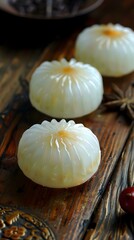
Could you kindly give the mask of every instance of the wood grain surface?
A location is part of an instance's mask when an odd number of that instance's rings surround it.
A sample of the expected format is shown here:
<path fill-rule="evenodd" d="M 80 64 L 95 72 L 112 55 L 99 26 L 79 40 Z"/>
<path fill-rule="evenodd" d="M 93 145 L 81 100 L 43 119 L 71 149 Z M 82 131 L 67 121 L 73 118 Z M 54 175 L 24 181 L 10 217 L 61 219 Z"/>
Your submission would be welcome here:
<path fill-rule="evenodd" d="M 25 76 L 27 73 L 31 68 L 40 54 L 41 50 L 42 49 L 38 49 L 34 51 L 30 49 L 12 49 L 8 47 L 2 46 L 0 48 L 0 111 L 4 110 L 4 109 L 8 104 L 11 100 L 15 93 L 19 92 L 20 90 L 19 78 Z"/>
<path fill-rule="evenodd" d="M 134 186 L 134 130 L 132 127 L 132 131 L 128 139 L 125 147 L 119 160 L 114 173 L 107 186 L 105 194 L 100 203 L 100 204 L 94 213 L 91 223 L 88 228 L 86 236 L 83 240 L 96 239 L 100 240 L 113 239 L 133 239 L 134 233 L 134 220 L 133 216 L 125 214 L 123 210 L 120 208 L 119 201 L 119 195 L 121 191 L 125 188 L 129 186 Z"/>
<path fill-rule="evenodd" d="M 51 118 L 40 113 L 33 108 L 30 104 L 25 80 L 30 81 L 31 74 L 38 65 L 45 60 L 60 59 L 64 57 L 68 59 L 74 56 L 74 47 L 76 36 L 80 30 L 79 27 L 69 37 L 65 37 L 58 41 L 51 44 L 42 51 L 41 48 L 31 49 L 14 49 L 3 46 L 0 47 L 0 108 L 2 112 L 0 119 L 0 204 L 11 206 L 22 207 L 29 210 L 34 214 L 47 221 L 51 228 L 54 230 L 57 240 L 106 239 L 133 239 L 134 230 L 133 219 L 127 216 L 119 207 L 118 198 L 120 192 L 123 188 L 134 184 L 134 172 L 133 123 L 131 123 L 118 112 L 109 112 L 104 110 L 103 104 L 93 113 L 81 118 L 75 119 L 76 122 L 82 122 L 85 126 L 90 128 L 97 136 L 100 142 L 102 155 L 100 167 L 96 174 L 88 181 L 80 186 L 68 189 L 51 189 L 40 186 L 34 183 L 23 175 L 17 164 L 17 148 L 19 140 L 23 132 L 29 127 L 35 123 L 39 123 L 46 119 L 50 120 Z M 96 23 L 103 22 L 113 22 L 117 21 L 133 28 L 133 21 L 128 17 L 133 15 L 133 1 L 116 1 L 107 0 L 101 7 L 91 14 L 91 18 L 87 18 L 83 25 L 83 28 L 88 25 L 92 18 Z M 134 73 L 128 75 L 118 79 L 110 78 L 103 78 L 105 93 L 111 92 L 111 83 L 115 82 L 125 90 L 129 84 L 134 83 Z M 23 83 L 23 88 L 19 82 L 20 77 Z M 111 10 L 111 5 L 115 11 L 115 15 Z"/>

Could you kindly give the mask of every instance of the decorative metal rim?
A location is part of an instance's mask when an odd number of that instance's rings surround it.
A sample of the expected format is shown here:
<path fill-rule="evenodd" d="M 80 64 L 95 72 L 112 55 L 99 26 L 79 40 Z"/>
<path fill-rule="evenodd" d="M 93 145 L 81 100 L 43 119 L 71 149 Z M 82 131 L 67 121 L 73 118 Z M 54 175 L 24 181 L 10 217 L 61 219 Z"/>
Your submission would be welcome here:
<path fill-rule="evenodd" d="M 42 220 L 30 213 L 25 211 L 20 208 L 9 206 L 0 205 L 0 239 L 12 239 L 10 240 L 17 239 L 25 239 L 30 240 L 34 239 L 47 240 L 56 240 L 55 236 L 52 230 L 46 222 Z"/>

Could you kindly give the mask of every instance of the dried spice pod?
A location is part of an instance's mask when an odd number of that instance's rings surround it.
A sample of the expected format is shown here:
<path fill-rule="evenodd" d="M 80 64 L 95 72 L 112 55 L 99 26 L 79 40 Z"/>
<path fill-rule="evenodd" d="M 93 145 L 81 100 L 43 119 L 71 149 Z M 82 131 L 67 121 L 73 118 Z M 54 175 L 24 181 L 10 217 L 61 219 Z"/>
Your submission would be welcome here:
<path fill-rule="evenodd" d="M 112 93 L 110 94 L 104 94 L 104 104 L 107 108 L 108 109 L 112 109 L 119 110 L 131 120 L 134 120 L 134 87 L 133 83 L 131 84 L 130 84 L 128 88 L 125 90 L 124 91 L 117 86 L 116 84 L 112 84 Z"/>

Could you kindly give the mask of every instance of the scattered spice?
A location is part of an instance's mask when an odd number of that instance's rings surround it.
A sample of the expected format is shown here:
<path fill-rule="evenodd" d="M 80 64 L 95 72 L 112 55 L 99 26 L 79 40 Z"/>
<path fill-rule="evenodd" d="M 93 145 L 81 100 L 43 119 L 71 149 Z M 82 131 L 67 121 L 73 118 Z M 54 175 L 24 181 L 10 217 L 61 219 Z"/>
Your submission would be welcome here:
<path fill-rule="evenodd" d="M 134 83 L 131 83 L 127 89 L 127 90 L 124 91 L 115 84 L 112 84 L 112 94 L 105 94 L 104 97 L 104 106 L 105 106 L 109 109 L 111 109 L 120 110 L 123 114 L 128 116 L 130 120 L 134 120 Z"/>

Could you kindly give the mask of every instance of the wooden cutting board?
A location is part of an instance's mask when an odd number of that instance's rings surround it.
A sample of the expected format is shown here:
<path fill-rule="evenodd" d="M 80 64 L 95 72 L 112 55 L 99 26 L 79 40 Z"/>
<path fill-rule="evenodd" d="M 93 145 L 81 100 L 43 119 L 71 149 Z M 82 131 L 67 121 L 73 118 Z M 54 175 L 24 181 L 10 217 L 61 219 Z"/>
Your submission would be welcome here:
<path fill-rule="evenodd" d="M 0 117 L 0 155 L 1 159 L 0 164 L 0 203 L 2 206 L 17 207 L 17 209 L 22 209 L 30 214 L 38 217 L 49 225 L 55 236 L 51 237 L 50 239 L 55 238 L 59 240 L 77 240 L 83 238 L 90 222 L 91 222 L 91 218 L 103 195 L 107 185 L 116 168 L 116 166 L 119 161 L 125 145 L 132 130 L 132 124 L 118 112 L 105 111 L 102 104 L 94 113 L 74 120 L 78 123 L 82 123 L 96 134 L 100 142 L 102 155 L 100 167 L 94 176 L 88 181 L 80 186 L 68 189 L 53 189 L 40 186 L 36 184 L 23 175 L 17 164 L 17 149 L 19 140 L 23 132 L 32 125 L 36 123 L 40 123 L 46 119 L 51 120 L 51 118 L 44 115 L 35 110 L 31 105 L 29 101 L 27 85 L 25 84 L 25 80 L 22 79 L 23 88 L 20 94 L 14 96 L 12 100 Z M 61 41 L 54 43 L 47 47 L 26 78 L 27 82 L 30 80 L 30 77 L 35 68 L 42 62 L 46 60 L 60 59 L 64 57 L 68 59 L 74 57 L 74 47 L 76 36 L 76 34 Z M 111 83 L 116 82 L 122 89 L 126 89 L 133 81 L 134 77 L 134 73 L 128 75 L 118 79 L 108 78 L 104 78 L 104 85 L 105 93 L 109 93 L 111 90 Z M 12 218 L 12 224 L 16 224 L 15 215 L 13 214 Z M 37 235 L 37 239 L 44 239 L 40 232 Z M 18 211 L 13 209 L 13 213 Z M 18 213 L 22 216 L 22 212 Z M 23 239 L 31 239 L 26 237 Z"/>

